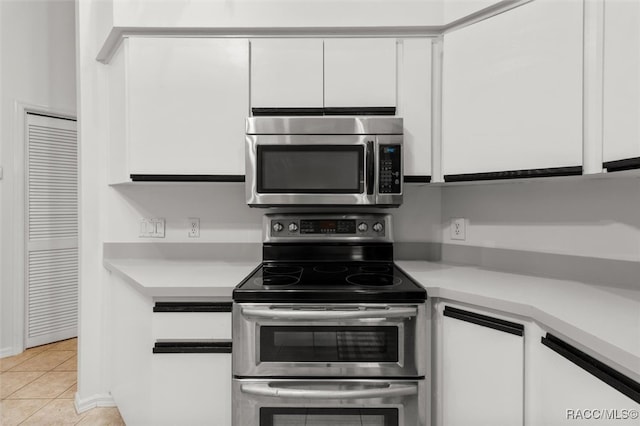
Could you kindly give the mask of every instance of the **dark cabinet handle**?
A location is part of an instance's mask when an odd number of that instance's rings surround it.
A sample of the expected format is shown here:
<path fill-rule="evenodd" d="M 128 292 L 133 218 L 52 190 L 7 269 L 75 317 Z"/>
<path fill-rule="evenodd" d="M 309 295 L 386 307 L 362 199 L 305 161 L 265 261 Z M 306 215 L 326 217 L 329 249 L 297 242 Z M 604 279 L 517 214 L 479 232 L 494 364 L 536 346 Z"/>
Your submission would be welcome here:
<path fill-rule="evenodd" d="M 520 336 L 524 336 L 524 325 L 503 320 L 456 308 L 445 306 L 444 312 L 444 316 L 453 318 L 493 329 Z"/>
<path fill-rule="evenodd" d="M 494 180 L 515 179 L 532 178 L 547 177 L 583 175 L 583 170 L 582 166 L 572 166 L 568 167 L 546 168 L 492 172 L 444 175 L 445 182 L 454 182 L 477 181 Z"/>
<path fill-rule="evenodd" d="M 156 302 L 152 312 L 232 312 L 232 302 Z"/>
<path fill-rule="evenodd" d="M 551 334 L 547 333 L 546 336 L 541 338 L 541 343 L 568 360 L 630 398 L 635 402 L 640 403 L 640 383 L 637 382 L 594 358 Z"/>
<path fill-rule="evenodd" d="M 622 171 L 636 169 L 640 168 L 640 157 L 631 158 L 625 159 L 606 162 L 603 163 L 603 168 L 607 169 L 608 172 Z"/>
<path fill-rule="evenodd" d="M 184 340 L 182 341 L 157 341 L 153 349 L 153 354 L 182 353 L 232 353 L 232 340 Z"/>
<path fill-rule="evenodd" d="M 245 175 L 189 175 L 159 174 L 131 174 L 130 177 L 133 182 L 245 182 Z"/>

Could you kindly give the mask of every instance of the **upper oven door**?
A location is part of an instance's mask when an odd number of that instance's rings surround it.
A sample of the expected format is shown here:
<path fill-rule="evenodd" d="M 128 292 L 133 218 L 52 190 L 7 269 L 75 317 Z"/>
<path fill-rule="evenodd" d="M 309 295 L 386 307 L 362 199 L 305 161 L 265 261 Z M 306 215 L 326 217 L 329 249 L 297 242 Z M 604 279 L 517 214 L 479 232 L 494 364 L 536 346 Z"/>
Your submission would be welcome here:
<path fill-rule="evenodd" d="M 362 205 L 375 204 L 376 197 L 375 178 L 376 170 L 375 155 L 376 137 L 364 135 L 246 135 L 246 189 L 247 203 L 252 206 L 305 205 Z"/>
<path fill-rule="evenodd" d="M 233 367 L 234 375 L 241 377 L 289 376 L 308 377 L 341 377 L 345 376 L 368 377 L 416 377 L 426 375 L 427 321 L 424 304 L 391 305 L 373 304 L 334 304 L 322 305 L 246 304 L 234 304 L 233 318 L 234 336 Z"/>

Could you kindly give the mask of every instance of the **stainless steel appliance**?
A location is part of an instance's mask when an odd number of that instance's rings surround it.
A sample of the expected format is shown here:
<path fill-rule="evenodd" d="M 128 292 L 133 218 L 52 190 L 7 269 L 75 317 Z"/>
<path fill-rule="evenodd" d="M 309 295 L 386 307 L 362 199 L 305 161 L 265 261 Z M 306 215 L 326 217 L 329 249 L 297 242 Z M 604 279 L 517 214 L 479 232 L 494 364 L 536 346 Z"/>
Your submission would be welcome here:
<path fill-rule="evenodd" d="M 403 122 L 401 118 L 389 117 L 252 117 L 247 119 L 246 136 L 246 198 L 249 205 L 255 207 L 321 205 L 372 205 L 384 207 L 398 206 L 402 203 L 403 191 Z"/>
<path fill-rule="evenodd" d="M 272 214 L 264 217 L 263 263 L 233 291 L 233 404 L 235 426 L 332 425 L 339 419 L 341 425 L 378 425 L 391 426 L 427 424 L 429 361 L 428 348 L 429 318 L 426 291 L 394 265 L 390 216 L 381 214 Z"/>

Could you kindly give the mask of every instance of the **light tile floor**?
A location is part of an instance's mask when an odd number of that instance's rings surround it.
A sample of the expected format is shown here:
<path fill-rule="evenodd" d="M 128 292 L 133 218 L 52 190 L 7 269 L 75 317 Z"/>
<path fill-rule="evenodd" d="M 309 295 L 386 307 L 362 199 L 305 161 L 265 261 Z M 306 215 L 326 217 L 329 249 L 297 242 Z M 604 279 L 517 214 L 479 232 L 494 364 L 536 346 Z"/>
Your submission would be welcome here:
<path fill-rule="evenodd" d="M 116 407 L 98 407 L 80 414 L 76 413 L 74 403 L 77 381 L 77 339 L 71 339 L 31 348 L 18 355 L 0 359 L 0 426 L 25 425 L 125 425 Z"/>

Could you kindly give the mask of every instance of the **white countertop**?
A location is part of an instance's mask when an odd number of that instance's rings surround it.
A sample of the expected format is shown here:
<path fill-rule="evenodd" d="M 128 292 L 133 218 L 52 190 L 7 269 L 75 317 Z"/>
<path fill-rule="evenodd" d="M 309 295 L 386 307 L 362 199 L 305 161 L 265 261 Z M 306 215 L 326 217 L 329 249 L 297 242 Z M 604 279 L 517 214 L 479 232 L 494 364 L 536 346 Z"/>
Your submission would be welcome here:
<path fill-rule="evenodd" d="M 492 271 L 471 266 L 462 266 L 422 261 L 396 261 L 397 265 L 425 287 L 430 298 L 442 298 L 530 318 L 540 324 L 544 329 L 568 340 L 595 354 L 610 366 L 640 381 L 640 296 L 640 292 L 625 291 L 588 285 L 583 283 Z M 259 261 L 201 261 L 133 258 L 129 259 L 104 259 L 105 267 L 129 283 L 137 290 L 148 297 L 157 298 L 171 297 L 176 298 L 203 297 L 231 299 L 233 289 L 258 266 Z"/>
<path fill-rule="evenodd" d="M 493 271 L 471 266 L 462 266 L 422 261 L 397 261 L 398 266 L 426 288 L 429 298 L 441 298 L 475 305 L 531 318 L 540 324 L 545 330 L 569 339 L 597 354 L 609 365 L 631 375 L 636 380 L 640 380 L 640 298 L 628 296 L 631 291 L 622 292 L 572 281 L 567 281 Z"/>
<path fill-rule="evenodd" d="M 233 288 L 245 278 L 258 266 L 259 262 L 253 261 L 202 261 L 151 259 L 104 259 L 104 265 L 108 270 L 118 275 L 143 294 L 150 297 L 200 297 L 231 298 Z"/>

